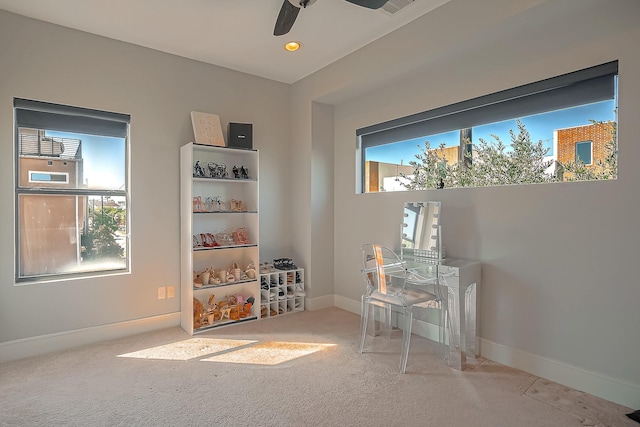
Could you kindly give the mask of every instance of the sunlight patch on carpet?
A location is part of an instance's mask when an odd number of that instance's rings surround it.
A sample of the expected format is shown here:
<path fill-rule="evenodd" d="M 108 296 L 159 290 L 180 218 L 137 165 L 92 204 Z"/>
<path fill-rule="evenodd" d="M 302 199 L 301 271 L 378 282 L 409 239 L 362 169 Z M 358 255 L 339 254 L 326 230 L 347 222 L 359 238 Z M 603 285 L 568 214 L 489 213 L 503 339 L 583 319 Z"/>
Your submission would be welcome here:
<path fill-rule="evenodd" d="M 213 354 L 256 343 L 258 341 L 252 340 L 238 340 L 224 339 L 202 338 L 194 338 L 177 342 L 120 355 L 118 357 L 136 358 L 145 359 L 178 360 L 184 361 L 194 359 Z"/>
<path fill-rule="evenodd" d="M 305 343 L 289 342 L 265 342 L 210 357 L 202 359 L 204 361 L 245 364 L 276 365 L 337 346 L 335 344 Z"/>

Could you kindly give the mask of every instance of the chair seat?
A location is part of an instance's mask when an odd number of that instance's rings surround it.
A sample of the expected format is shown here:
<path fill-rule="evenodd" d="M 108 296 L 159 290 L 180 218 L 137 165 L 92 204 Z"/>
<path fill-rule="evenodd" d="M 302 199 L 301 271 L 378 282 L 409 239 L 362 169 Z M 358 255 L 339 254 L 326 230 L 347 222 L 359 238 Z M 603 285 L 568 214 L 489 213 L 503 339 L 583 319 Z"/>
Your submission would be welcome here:
<path fill-rule="evenodd" d="M 368 299 L 370 299 L 398 306 L 406 307 L 437 299 L 436 295 L 430 293 L 412 290 L 407 288 L 403 289 L 401 294 L 398 293 L 402 290 L 399 288 L 387 286 L 387 294 L 376 291 L 372 292 Z"/>

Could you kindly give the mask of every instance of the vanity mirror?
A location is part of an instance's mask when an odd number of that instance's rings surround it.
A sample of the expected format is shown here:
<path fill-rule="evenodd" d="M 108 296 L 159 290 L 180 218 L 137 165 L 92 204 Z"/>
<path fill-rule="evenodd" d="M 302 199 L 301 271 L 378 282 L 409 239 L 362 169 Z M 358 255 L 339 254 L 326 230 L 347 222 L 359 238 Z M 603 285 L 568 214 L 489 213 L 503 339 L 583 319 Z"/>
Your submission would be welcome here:
<path fill-rule="evenodd" d="M 406 202 L 404 205 L 404 215 L 401 234 L 401 254 L 403 258 L 408 257 L 421 257 L 441 259 L 442 257 L 440 229 L 440 220 L 441 202 L 433 201 L 427 202 Z"/>

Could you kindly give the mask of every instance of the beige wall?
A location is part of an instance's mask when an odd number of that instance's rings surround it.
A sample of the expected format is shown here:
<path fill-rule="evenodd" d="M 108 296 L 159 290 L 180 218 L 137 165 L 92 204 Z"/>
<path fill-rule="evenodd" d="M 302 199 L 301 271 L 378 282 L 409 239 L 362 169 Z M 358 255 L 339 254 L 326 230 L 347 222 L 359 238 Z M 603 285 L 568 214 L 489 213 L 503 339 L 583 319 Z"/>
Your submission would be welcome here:
<path fill-rule="evenodd" d="M 289 151 L 289 86 L 280 83 L 37 21 L 0 11 L 0 139 L 4 153 L 13 153 L 13 98 L 17 97 L 131 114 L 131 163 L 130 178 L 131 200 L 131 274 L 59 281 L 45 284 L 14 285 L 14 162 L 11 155 L 0 156 L 0 227 L 2 238 L 0 242 L 0 360 L 27 340 L 34 352 L 48 349 L 52 342 L 34 337 L 69 337 L 71 331 L 87 331 L 85 340 L 109 338 L 105 331 L 110 328 L 118 334 L 134 333 L 138 324 L 148 327 L 178 324 L 179 298 L 157 300 L 157 286 L 175 285 L 179 297 L 180 258 L 179 225 L 179 147 L 193 140 L 190 114 L 192 110 L 219 114 L 225 131 L 229 121 L 253 123 L 255 147 L 261 152 L 260 188 L 265 194 L 260 200 L 262 250 L 265 258 L 291 253 L 289 222 L 289 192 L 279 190 L 288 187 L 290 162 L 281 155 Z"/>
<path fill-rule="evenodd" d="M 640 156 L 637 115 L 640 108 L 640 57 L 636 52 L 640 37 L 640 2 L 633 0 L 548 0 L 484 0 L 455 0 L 294 85 L 294 103 L 304 104 L 306 98 L 334 104 L 334 303 L 357 313 L 364 284 L 359 272 L 359 245 L 373 241 L 397 247 L 403 201 L 436 199 L 443 202 L 443 239 L 449 256 L 482 260 L 483 283 L 479 290 L 481 353 L 486 357 L 634 407 L 640 407 L 640 370 L 636 369 L 640 345 L 638 302 L 640 298 L 636 267 L 640 232 L 636 218 L 640 205 L 637 190 L 640 180 L 640 170 L 634 166 Z M 358 175 L 355 129 L 529 83 L 617 59 L 620 63 L 619 112 L 620 175 L 618 181 L 389 193 L 356 194 L 354 180 Z M 296 145 L 315 145 L 304 130 L 311 117 L 301 108 L 291 114 L 296 126 Z"/>

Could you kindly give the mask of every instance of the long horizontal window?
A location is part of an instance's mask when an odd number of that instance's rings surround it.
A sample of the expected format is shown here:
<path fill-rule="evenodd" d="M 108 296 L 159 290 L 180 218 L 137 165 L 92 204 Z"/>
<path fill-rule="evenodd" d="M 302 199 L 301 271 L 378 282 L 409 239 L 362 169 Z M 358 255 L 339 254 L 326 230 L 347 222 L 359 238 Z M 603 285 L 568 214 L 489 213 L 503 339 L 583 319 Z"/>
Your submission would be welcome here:
<path fill-rule="evenodd" d="M 360 129 L 356 131 L 360 152 L 361 174 L 358 178 L 362 192 L 395 191 L 418 189 L 500 185 L 617 178 L 617 151 L 616 128 L 618 63 L 615 61 L 597 66 L 466 101 Z M 589 141 L 589 146 L 578 144 Z"/>
<path fill-rule="evenodd" d="M 16 278 L 17 282 L 128 271 L 129 224 L 127 163 L 128 159 L 128 136 L 130 119 L 128 115 L 16 98 L 14 102 L 16 152 Z"/>

